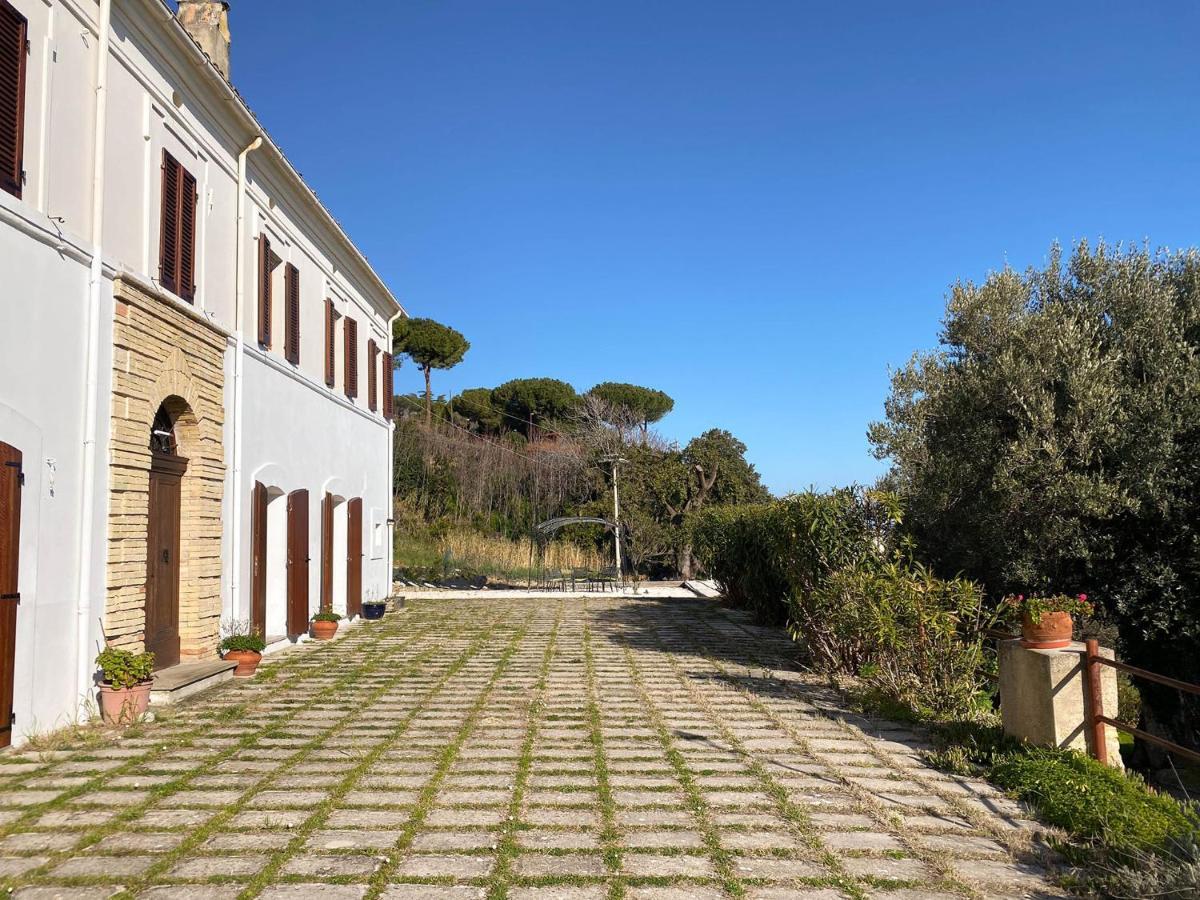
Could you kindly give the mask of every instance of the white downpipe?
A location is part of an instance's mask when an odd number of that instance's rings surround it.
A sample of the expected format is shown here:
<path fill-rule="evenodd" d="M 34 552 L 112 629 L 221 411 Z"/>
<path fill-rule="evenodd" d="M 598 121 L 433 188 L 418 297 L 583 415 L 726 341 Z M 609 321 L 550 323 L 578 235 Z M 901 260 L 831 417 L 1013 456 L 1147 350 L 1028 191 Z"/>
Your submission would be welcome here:
<path fill-rule="evenodd" d="M 388 486 L 389 505 L 384 522 L 392 523 L 386 528 L 387 550 L 385 555 L 387 566 L 384 597 L 390 597 L 393 591 L 395 510 L 394 457 L 394 433 L 396 428 L 393 408 L 393 420 L 388 423 L 388 447 L 386 477 Z M 404 311 L 399 311 L 389 318 L 387 326 L 387 345 L 389 355 L 395 350 L 393 332 L 395 322 L 404 315 Z M 386 374 L 384 387 L 394 395 L 394 368 Z"/>
<path fill-rule="evenodd" d="M 235 347 L 233 401 L 234 413 L 233 418 L 232 537 L 231 560 L 231 614 L 235 620 L 241 617 L 240 595 L 242 512 L 242 470 L 244 331 L 243 314 L 244 309 L 246 240 L 245 232 L 247 163 L 248 155 L 262 146 L 264 138 L 259 134 L 238 156 L 237 216 L 236 231 L 237 241 L 235 287 Z"/>
<path fill-rule="evenodd" d="M 97 438 L 98 382 L 100 317 L 99 310 L 103 272 L 103 231 L 108 69 L 112 0 L 100 0 L 96 70 L 91 226 L 92 249 L 87 300 L 84 311 L 86 340 L 84 406 L 80 515 L 77 549 L 79 562 L 77 578 L 77 685 L 81 703 L 88 707 L 93 683 L 93 664 L 89 647 L 90 593 L 93 559 Z"/>

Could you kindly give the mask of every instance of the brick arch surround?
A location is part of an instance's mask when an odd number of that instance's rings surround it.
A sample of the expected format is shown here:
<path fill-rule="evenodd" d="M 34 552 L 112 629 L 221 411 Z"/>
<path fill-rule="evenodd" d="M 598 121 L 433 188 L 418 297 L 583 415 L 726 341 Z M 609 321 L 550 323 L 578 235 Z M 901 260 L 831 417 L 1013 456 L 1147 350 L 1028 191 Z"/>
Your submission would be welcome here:
<path fill-rule="evenodd" d="M 224 482 L 223 409 L 225 334 L 192 314 L 124 279 L 115 282 L 111 472 L 105 634 L 111 644 L 137 650 L 144 647 L 146 562 L 150 463 L 149 437 L 154 415 L 164 401 L 174 420 L 179 455 L 189 460 L 182 483 L 180 546 L 180 662 L 215 657 L 221 613 L 221 508 Z"/>

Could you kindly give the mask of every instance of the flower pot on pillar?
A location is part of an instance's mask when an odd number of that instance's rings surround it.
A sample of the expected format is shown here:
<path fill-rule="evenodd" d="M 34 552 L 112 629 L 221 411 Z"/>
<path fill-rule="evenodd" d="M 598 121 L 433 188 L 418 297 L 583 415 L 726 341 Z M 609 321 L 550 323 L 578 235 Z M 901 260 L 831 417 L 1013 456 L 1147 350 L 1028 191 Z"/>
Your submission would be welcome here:
<path fill-rule="evenodd" d="M 1071 644 L 1074 627 L 1073 618 L 1069 612 L 1045 612 L 1036 620 L 1028 613 L 1024 614 L 1022 620 L 1022 646 L 1031 649 L 1062 649 Z"/>

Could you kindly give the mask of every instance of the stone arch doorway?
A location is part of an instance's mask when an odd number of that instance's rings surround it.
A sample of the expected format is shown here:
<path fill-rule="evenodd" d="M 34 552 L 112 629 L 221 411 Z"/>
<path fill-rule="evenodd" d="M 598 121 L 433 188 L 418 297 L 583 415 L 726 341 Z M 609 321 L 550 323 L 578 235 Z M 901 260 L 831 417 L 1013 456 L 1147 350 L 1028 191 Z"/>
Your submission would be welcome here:
<path fill-rule="evenodd" d="M 176 665 L 180 660 L 180 535 L 183 500 L 183 483 L 189 461 L 179 453 L 176 423 L 188 416 L 189 410 L 182 398 L 169 397 L 160 404 L 153 421 L 149 441 L 151 456 L 148 497 L 144 640 L 146 649 L 155 654 L 155 669 L 161 669 Z"/>
<path fill-rule="evenodd" d="M 106 597 L 103 625 L 105 641 L 111 646 L 137 651 L 157 644 L 159 668 L 170 664 L 173 657 L 184 664 L 216 657 L 221 615 L 222 544 L 222 501 L 225 479 L 223 374 L 226 334 L 121 278 L 114 283 L 113 351 Z M 175 492 L 171 477 L 178 477 L 178 549 L 169 533 Z M 153 522 L 166 522 L 167 534 L 151 533 L 151 479 L 155 488 Z M 160 601 L 160 583 L 169 601 Z"/>

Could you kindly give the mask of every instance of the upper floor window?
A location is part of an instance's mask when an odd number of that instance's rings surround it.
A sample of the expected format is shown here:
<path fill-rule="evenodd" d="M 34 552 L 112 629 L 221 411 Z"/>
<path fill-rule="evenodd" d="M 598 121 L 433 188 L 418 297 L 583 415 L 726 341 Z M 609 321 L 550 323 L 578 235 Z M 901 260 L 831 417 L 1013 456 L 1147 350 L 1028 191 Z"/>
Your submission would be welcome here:
<path fill-rule="evenodd" d="M 392 354 L 384 352 L 382 356 L 382 362 L 381 369 L 383 393 L 383 414 L 386 419 L 391 420 L 393 416 L 394 391 L 393 384 L 394 363 Z"/>
<path fill-rule="evenodd" d="M 0 189 L 20 198 L 22 193 L 23 179 L 24 97 L 25 93 L 26 60 L 28 50 L 28 21 L 6 0 L 0 0 Z"/>
<path fill-rule="evenodd" d="M 345 343 L 345 360 L 344 383 L 345 395 L 350 398 L 358 397 L 357 364 L 357 324 L 355 320 L 347 316 L 344 321 Z"/>
<path fill-rule="evenodd" d="M 369 339 L 367 346 L 368 372 L 368 409 L 374 413 L 377 407 L 378 348 L 374 339 Z"/>
<path fill-rule="evenodd" d="M 259 344 L 265 349 L 270 349 L 272 345 L 273 280 L 273 272 L 281 262 L 280 258 L 273 252 L 270 241 L 266 234 L 260 233 L 258 243 L 257 303 L 258 307 L 257 336 Z"/>
<path fill-rule="evenodd" d="M 331 388 L 335 387 L 336 345 L 336 326 L 337 314 L 333 300 L 327 298 L 325 302 L 325 346 L 324 375 L 325 383 Z"/>
<path fill-rule="evenodd" d="M 299 270 L 290 262 L 285 268 L 284 276 L 285 292 L 285 358 L 294 365 L 298 365 L 300 361 L 300 279 Z"/>
<path fill-rule="evenodd" d="M 164 150 L 162 168 L 160 250 L 160 284 L 190 303 L 195 298 L 195 258 L 197 190 L 197 180 L 177 161 Z"/>

